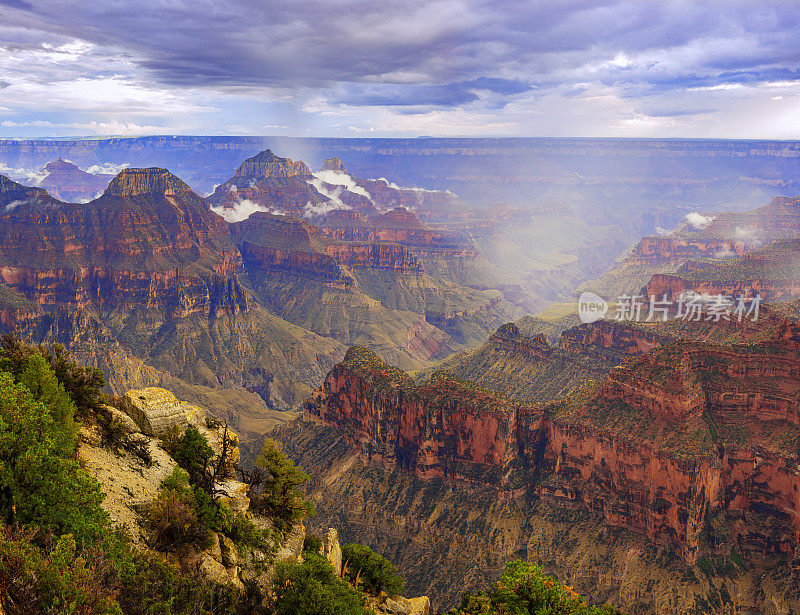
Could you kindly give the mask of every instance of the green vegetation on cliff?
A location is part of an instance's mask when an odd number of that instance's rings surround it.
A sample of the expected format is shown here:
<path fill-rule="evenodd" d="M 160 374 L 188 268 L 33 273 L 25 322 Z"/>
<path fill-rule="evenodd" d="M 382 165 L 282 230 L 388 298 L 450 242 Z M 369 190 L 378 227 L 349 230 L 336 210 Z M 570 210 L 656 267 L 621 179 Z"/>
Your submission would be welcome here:
<path fill-rule="evenodd" d="M 569 586 L 562 585 L 550 576 L 545 575 L 541 567 L 527 562 L 517 560 L 509 563 L 497 582 L 488 590 L 475 593 L 465 593 L 458 608 L 451 612 L 451 615 L 538 615 L 542 614 L 555 615 L 612 615 L 622 613 L 611 606 L 594 607 L 588 605 L 584 597 L 580 596 Z"/>

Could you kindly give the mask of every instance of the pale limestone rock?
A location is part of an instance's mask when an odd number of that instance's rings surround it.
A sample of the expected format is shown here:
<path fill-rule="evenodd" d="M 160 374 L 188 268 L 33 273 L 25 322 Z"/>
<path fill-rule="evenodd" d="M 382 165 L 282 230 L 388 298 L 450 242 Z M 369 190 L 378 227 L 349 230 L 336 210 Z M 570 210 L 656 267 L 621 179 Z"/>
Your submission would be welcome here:
<path fill-rule="evenodd" d="M 338 534 L 336 528 L 330 528 L 323 538 L 320 550 L 322 555 L 327 559 L 334 569 L 337 576 L 341 576 L 342 570 L 342 552 L 340 544 L 338 540 Z"/>
<path fill-rule="evenodd" d="M 133 419 L 144 434 L 151 436 L 158 436 L 175 426 L 183 433 L 189 424 L 185 407 L 185 402 L 181 402 L 169 391 L 156 387 L 146 387 L 148 388 L 130 390 L 122 398 L 121 409 Z"/>
<path fill-rule="evenodd" d="M 215 486 L 220 493 L 219 499 L 222 503 L 227 505 L 233 512 L 243 514 L 248 511 L 250 501 L 247 494 L 249 487 L 247 484 L 235 479 L 225 479 L 227 480 L 218 481 Z"/>
<path fill-rule="evenodd" d="M 162 482 L 173 470 L 177 464 L 157 443 L 155 439 L 136 436 L 146 439 L 153 462 L 148 468 L 140 459 L 129 453 L 120 455 L 102 446 L 100 437 L 95 428 L 83 426 L 80 433 L 78 456 L 85 469 L 96 478 L 106 496 L 100 505 L 109 513 L 113 526 L 127 526 L 135 544 L 143 544 L 145 540 L 138 513 L 153 501 L 157 495 Z"/>
<path fill-rule="evenodd" d="M 127 414 L 112 406 L 104 405 L 101 407 L 109 412 L 112 418 L 117 420 L 124 425 L 128 433 L 131 434 L 140 433 L 141 431 L 136 422 Z"/>
<path fill-rule="evenodd" d="M 293 526 L 277 553 L 276 558 L 276 562 L 302 562 L 301 556 L 306 534 L 305 528 L 302 522 Z"/>
<path fill-rule="evenodd" d="M 239 556 L 238 549 L 232 539 L 224 535 L 220 534 L 219 536 L 220 540 L 219 541 L 221 553 L 221 560 L 224 566 L 229 569 L 238 566 L 239 562 Z"/>
<path fill-rule="evenodd" d="M 410 615 L 430 615 L 431 606 L 430 599 L 426 596 L 422 596 L 414 598 L 407 599 L 410 603 L 411 606 Z"/>
<path fill-rule="evenodd" d="M 388 596 L 382 592 L 379 596 L 369 599 L 369 603 L 370 610 L 380 615 L 430 615 L 430 601 L 428 597 L 424 596 L 410 599 L 400 596 Z"/>
<path fill-rule="evenodd" d="M 399 597 L 388 597 L 384 605 L 388 613 L 392 615 L 410 615 L 411 609 L 410 600 Z"/>

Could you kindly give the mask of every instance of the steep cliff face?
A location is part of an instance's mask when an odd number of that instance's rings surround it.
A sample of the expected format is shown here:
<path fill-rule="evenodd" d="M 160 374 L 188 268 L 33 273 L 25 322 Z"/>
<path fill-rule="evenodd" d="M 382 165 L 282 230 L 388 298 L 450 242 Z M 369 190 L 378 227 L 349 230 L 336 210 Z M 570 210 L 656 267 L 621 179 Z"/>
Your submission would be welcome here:
<path fill-rule="evenodd" d="M 800 239 L 790 239 L 775 242 L 762 247 L 739 258 L 720 260 L 689 261 L 677 270 L 674 275 L 655 275 L 645 288 L 645 292 L 660 296 L 676 298 L 683 292 L 692 291 L 703 294 L 755 297 L 759 294 L 764 301 L 787 301 L 800 296 Z"/>
<path fill-rule="evenodd" d="M 232 225 L 232 234 L 240 249 L 248 276 L 261 302 L 278 316 L 322 335 L 367 346 L 407 369 L 416 369 L 434 359 L 479 342 L 501 323 L 518 312 L 496 292 L 476 290 L 449 283 L 426 274 L 413 249 L 401 244 L 385 241 L 344 241 L 331 237 L 328 230 L 290 216 L 277 216 L 258 211 L 245 220 Z"/>
<path fill-rule="evenodd" d="M 337 262 L 347 267 L 357 269 L 370 269 L 403 272 L 422 272 L 422 268 L 419 262 L 410 250 L 404 246 L 392 243 L 382 242 L 380 243 L 352 243 L 328 245 L 325 250 L 327 254 L 334 258 Z"/>
<path fill-rule="evenodd" d="M 734 212 L 705 217 L 701 229 L 686 225 L 667 236 L 644 236 L 630 252 L 617 262 L 597 280 L 588 286 L 610 297 L 638 291 L 647 284 L 652 275 L 667 273 L 704 271 L 705 280 L 731 280 L 731 275 L 743 275 L 743 269 L 757 269 L 758 255 L 770 250 L 769 244 L 782 245 L 787 240 L 800 236 L 800 198 L 775 197 L 768 205 L 745 212 Z M 785 282 L 775 282 L 775 273 L 764 270 L 760 278 L 766 280 L 769 299 L 779 299 L 792 293 Z M 737 274 L 732 272 L 740 261 L 744 265 Z M 745 284 L 750 279 L 746 275 L 737 279 Z M 715 274 L 709 273 L 715 269 L 721 269 Z M 657 283 L 653 290 L 661 288 Z M 773 268 L 780 269 L 776 262 Z"/>
<path fill-rule="evenodd" d="M 235 276 L 241 268 L 241 258 L 229 237 L 225 224 L 180 180 L 162 169 L 125 170 L 112 181 L 102 196 L 88 204 L 41 204 L 37 196 L 2 214 L 3 223 L 0 274 L 2 281 L 38 303 L 56 305 L 95 306 L 112 309 L 147 305 L 179 315 L 200 311 L 209 314 L 219 309 L 246 310 L 247 304 Z"/>
<path fill-rule="evenodd" d="M 199 386 L 244 386 L 259 393 L 271 406 L 284 407 L 307 394 L 313 381 L 325 374 L 340 346 L 268 314 L 240 279 L 243 268 L 241 256 L 230 235 L 227 223 L 211 211 L 205 201 L 164 169 L 128 169 L 117 175 L 100 198 L 82 205 L 57 202 L 45 192 L 4 181 L 0 198 L 15 207 L 0 209 L 0 280 L 5 288 L 39 307 L 33 312 L 30 305 L 11 306 L 2 319 L 5 331 L 18 333 L 36 341 L 58 341 L 92 354 L 114 342 L 152 367 Z M 118 381 L 117 374 L 109 373 L 110 381 Z"/>
<path fill-rule="evenodd" d="M 764 554 L 779 562 L 797 558 L 800 539 L 798 451 L 800 395 L 800 326 L 787 320 L 770 341 L 747 345 L 725 345 L 677 341 L 655 348 L 615 368 L 597 385 L 586 385 L 567 397 L 544 404 L 529 405 L 508 400 L 469 383 L 439 374 L 421 386 L 362 350 L 351 349 L 304 408 L 304 417 L 335 429 L 364 462 L 406 470 L 420 478 L 443 477 L 492 491 L 501 499 L 531 498 L 540 507 L 590 512 L 609 526 L 645 536 L 654 547 L 675 555 L 674 566 L 691 569 L 702 557 L 714 557 L 738 551 L 756 563 Z M 751 604 L 761 604 L 757 591 L 745 599 Z M 681 581 L 675 580 L 671 587 L 678 592 Z M 380 500 L 368 507 L 382 507 Z"/>
<path fill-rule="evenodd" d="M 571 327 L 558 334 L 550 334 L 557 341 L 553 346 L 543 332 L 532 332 L 528 317 L 517 323 L 509 323 L 502 326 L 478 349 L 461 352 L 417 374 L 417 381 L 423 380 L 436 370 L 446 370 L 462 378 L 470 380 L 484 387 L 526 402 L 541 402 L 570 394 L 587 379 L 602 378 L 614 367 L 633 355 L 640 354 L 674 337 L 634 326 L 628 323 L 605 321 Z"/>

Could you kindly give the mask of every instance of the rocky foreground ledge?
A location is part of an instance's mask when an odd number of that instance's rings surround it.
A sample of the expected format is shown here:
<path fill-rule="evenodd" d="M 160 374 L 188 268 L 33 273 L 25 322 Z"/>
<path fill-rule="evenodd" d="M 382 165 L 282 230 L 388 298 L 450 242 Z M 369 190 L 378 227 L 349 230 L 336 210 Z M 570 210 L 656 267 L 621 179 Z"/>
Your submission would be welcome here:
<path fill-rule="evenodd" d="M 230 429 L 214 420 L 206 409 L 177 399 L 171 392 L 157 387 L 129 390 L 116 404 L 104 407 L 128 433 L 140 440 L 149 452 L 151 463 L 147 464 L 138 456 L 126 451 L 116 453 L 104 445 L 97 427 L 82 427 L 78 454 L 82 464 L 97 480 L 106 496 L 102 505 L 109 514 L 114 527 L 124 527 L 138 547 L 149 550 L 149 532 L 140 514 L 156 499 L 162 483 L 178 464 L 160 445 L 158 437 L 176 429 L 182 432 L 193 426 L 204 436 L 217 455 L 221 452 L 224 440 L 234 435 Z M 197 572 L 212 581 L 243 588 L 246 581 L 254 581 L 268 594 L 271 590 L 276 564 L 280 562 L 301 563 L 306 533 L 305 525 L 299 521 L 286 533 L 273 532 L 275 543 L 271 549 L 254 549 L 248 553 L 242 553 L 230 538 L 218 532 L 213 532 L 210 546 L 203 550 L 186 546 L 174 555 L 183 572 Z M 234 512 L 244 514 L 260 529 L 274 530 L 273 520 L 250 510 L 249 485 L 233 477 L 216 483 L 216 489 L 222 492 L 221 500 Z M 431 607 L 428 597 L 409 598 L 383 594 L 368 597 L 368 608 L 378 614 L 403 615 L 429 615 Z M 339 577 L 343 573 L 342 551 L 337 530 L 331 527 L 321 540 L 320 552 L 330 562 Z M 236 439 L 230 457 L 233 464 L 240 460 Z"/>

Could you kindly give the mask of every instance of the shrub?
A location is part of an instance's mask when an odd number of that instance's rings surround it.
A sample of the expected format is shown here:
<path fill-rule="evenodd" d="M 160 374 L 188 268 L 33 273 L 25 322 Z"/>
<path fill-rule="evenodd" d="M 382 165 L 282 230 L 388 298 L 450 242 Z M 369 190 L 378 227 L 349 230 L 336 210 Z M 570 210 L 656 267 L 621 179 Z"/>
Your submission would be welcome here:
<path fill-rule="evenodd" d="M 103 495 L 95 479 L 82 470 L 75 459 L 64 456 L 73 452 L 67 444 L 71 436 L 64 431 L 64 423 L 56 423 L 47 406 L 34 398 L 28 388 L 13 381 L 10 373 L 0 371 L 0 490 L 3 496 L 0 502 L 0 512 L 7 521 L 36 526 L 57 534 L 72 533 L 80 545 L 100 537 L 107 530 L 108 516 L 100 507 Z"/>
<path fill-rule="evenodd" d="M 155 546 L 161 550 L 168 551 L 173 551 L 185 545 L 191 545 L 201 548 L 207 547 L 211 538 L 209 530 L 197 514 L 195 497 L 193 493 L 189 491 L 184 492 L 173 489 L 162 489 L 156 498 L 149 506 L 145 516 L 148 524 L 153 534 Z"/>
<path fill-rule="evenodd" d="M 184 434 L 177 425 L 172 425 L 165 431 L 158 436 L 161 446 L 170 456 L 174 456 L 175 452 L 183 439 Z"/>
<path fill-rule="evenodd" d="M 72 358 L 69 352 L 61 344 L 55 344 L 48 349 L 40 346 L 40 351 L 46 356 L 54 373 L 74 402 L 77 408 L 79 416 L 85 417 L 99 408 L 102 402 L 102 389 L 105 385 L 105 378 L 102 371 L 93 367 L 80 365 Z"/>
<path fill-rule="evenodd" d="M 110 561 L 95 549 L 90 550 L 82 556 L 78 555 L 75 540 L 70 534 L 62 535 L 50 549 L 44 550 L 33 542 L 33 532 L 20 532 L 3 525 L 0 529 L 0 593 L 3 597 L 3 605 L 7 614 L 46 612 L 67 612 L 77 614 L 113 613 L 114 599 L 118 588 L 116 572 Z"/>
<path fill-rule="evenodd" d="M 62 345 L 54 344 L 49 348 L 43 345 L 37 346 L 31 345 L 9 335 L 3 335 L 0 339 L 0 369 L 12 372 L 16 377 L 20 374 L 23 365 L 33 356 L 41 356 L 46 360 L 58 381 L 75 404 L 78 415 L 82 418 L 89 416 L 100 407 L 103 396 L 101 391 L 105 384 L 104 372 L 96 368 L 79 365 Z"/>
<path fill-rule="evenodd" d="M 191 426 L 186 428 L 184 435 L 177 444 L 172 455 L 180 467 L 188 472 L 190 482 L 204 486 L 209 490 L 212 486 L 209 479 L 209 465 L 214 456 L 214 452 L 208 443 L 207 439 L 201 434 L 197 428 Z"/>
<path fill-rule="evenodd" d="M 401 592 L 405 581 L 398 575 L 396 567 L 390 562 L 364 545 L 358 544 L 345 544 L 342 548 L 342 559 L 346 566 L 346 574 L 351 582 L 371 593 L 376 594 L 384 591 L 390 594 L 397 594 Z"/>
<path fill-rule="evenodd" d="M 253 599 L 252 595 L 240 596 L 233 586 L 214 583 L 203 578 L 198 574 L 183 574 L 172 564 L 160 561 L 155 555 L 145 552 L 136 551 L 130 553 L 130 562 L 122 575 L 118 599 L 122 612 L 126 615 L 168 615 L 172 614 L 191 615 L 236 615 L 236 613 L 253 613 L 257 603 L 246 603 L 245 599 Z"/>
<path fill-rule="evenodd" d="M 130 436 L 132 435 L 126 435 L 123 439 L 122 444 L 122 448 L 135 456 L 147 467 L 153 466 L 153 459 L 149 445 L 149 440 L 145 438 Z"/>
<path fill-rule="evenodd" d="M 500 613 L 512 613 L 522 615 L 538 613 L 546 613 L 550 615 L 620 615 L 619 611 L 610 606 L 594 607 L 589 606 L 584 598 L 573 591 L 571 587 L 562 585 L 543 573 L 540 566 L 518 560 L 508 564 L 497 583 L 488 591 L 475 594 L 464 593 L 459 607 L 453 612 L 457 615 L 494 615 Z"/>
<path fill-rule="evenodd" d="M 308 501 L 298 487 L 309 480 L 309 475 L 287 458 L 276 441 L 270 438 L 266 438 L 261 452 L 256 461 L 256 470 L 250 479 L 251 491 L 251 507 L 268 514 L 283 524 L 289 524 L 317 513 L 312 503 Z"/>
<path fill-rule="evenodd" d="M 233 517 L 227 536 L 232 539 L 239 548 L 264 549 L 272 546 L 269 537 L 269 530 L 259 528 L 249 519 L 243 515 L 239 514 Z"/>
<path fill-rule="evenodd" d="M 274 608 L 276 615 L 369 615 L 371 612 L 365 608 L 366 600 L 362 592 L 349 586 L 346 582 L 338 578 L 329 562 L 318 554 L 309 553 L 302 565 L 282 563 L 277 564 L 274 586 L 275 603 Z"/>
<path fill-rule="evenodd" d="M 307 534 L 304 540 L 303 548 L 303 552 L 320 553 L 322 545 L 321 539 L 312 534 Z"/>

